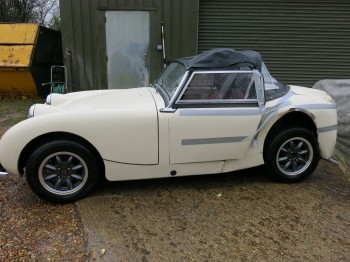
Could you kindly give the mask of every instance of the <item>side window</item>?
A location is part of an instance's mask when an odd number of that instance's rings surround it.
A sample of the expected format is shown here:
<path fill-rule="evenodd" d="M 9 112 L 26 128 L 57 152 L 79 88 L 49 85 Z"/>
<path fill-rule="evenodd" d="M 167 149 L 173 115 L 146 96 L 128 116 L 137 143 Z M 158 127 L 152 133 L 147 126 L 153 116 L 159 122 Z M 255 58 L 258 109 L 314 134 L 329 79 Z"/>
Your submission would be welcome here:
<path fill-rule="evenodd" d="M 195 74 L 194 76 L 188 85 L 184 94 L 183 95 L 181 100 L 205 100 L 209 99 L 213 95 L 212 94 L 216 89 L 216 85 L 214 81 L 214 74 Z"/>
<path fill-rule="evenodd" d="M 191 100 L 211 100 L 215 101 L 236 100 L 247 100 L 251 99 L 255 100 L 257 99 L 254 81 L 253 74 L 249 72 L 220 73 L 210 72 L 203 73 L 195 73 L 182 96 L 180 100 L 185 102 Z"/>

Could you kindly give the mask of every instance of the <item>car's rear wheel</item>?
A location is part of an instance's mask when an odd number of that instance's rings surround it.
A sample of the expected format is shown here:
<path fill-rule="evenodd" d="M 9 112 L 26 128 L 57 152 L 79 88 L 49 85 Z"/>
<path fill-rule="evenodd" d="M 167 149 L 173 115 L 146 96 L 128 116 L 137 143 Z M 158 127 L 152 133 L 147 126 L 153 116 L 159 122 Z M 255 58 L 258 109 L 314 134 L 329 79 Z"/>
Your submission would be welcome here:
<path fill-rule="evenodd" d="M 26 168 L 26 175 L 28 183 L 32 190 L 40 197 L 46 200 L 57 203 L 66 203 L 78 200 L 90 192 L 97 184 L 99 180 L 99 164 L 96 157 L 84 146 L 75 142 L 66 140 L 56 140 L 42 145 L 32 153 L 28 160 Z"/>
<path fill-rule="evenodd" d="M 270 143 L 264 148 L 266 149 L 264 153 L 265 163 L 269 172 L 270 176 L 276 180 L 284 182 L 297 182 L 302 180 L 311 175 L 317 166 L 320 158 L 319 149 L 316 137 L 310 130 L 298 127 L 286 129 L 279 133 L 273 138 L 266 142 Z"/>

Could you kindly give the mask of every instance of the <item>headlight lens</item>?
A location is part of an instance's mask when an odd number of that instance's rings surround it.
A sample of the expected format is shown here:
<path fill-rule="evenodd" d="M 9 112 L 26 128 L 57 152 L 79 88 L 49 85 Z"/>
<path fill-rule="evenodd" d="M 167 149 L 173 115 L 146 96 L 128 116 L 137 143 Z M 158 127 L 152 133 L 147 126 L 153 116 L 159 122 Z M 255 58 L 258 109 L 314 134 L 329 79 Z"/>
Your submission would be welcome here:
<path fill-rule="evenodd" d="M 28 113 L 28 118 L 30 118 L 34 117 L 35 105 L 35 104 L 31 106 Z"/>
<path fill-rule="evenodd" d="M 51 105 L 52 95 L 53 94 L 49 94 L 46 98 L 45 104 L 46 103 L 47 105 Z"/>

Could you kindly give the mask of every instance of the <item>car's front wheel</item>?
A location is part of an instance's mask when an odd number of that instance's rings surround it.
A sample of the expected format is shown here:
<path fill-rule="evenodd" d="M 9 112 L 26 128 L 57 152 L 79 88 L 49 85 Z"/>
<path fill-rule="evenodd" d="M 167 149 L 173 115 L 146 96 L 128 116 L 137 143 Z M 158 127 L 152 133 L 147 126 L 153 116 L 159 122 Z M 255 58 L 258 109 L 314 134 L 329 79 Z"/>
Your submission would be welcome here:
<path fill-rule="evenodd" d="M 320 156 L 318 144 L 316 137 L 310 130 L 304 128 L 296 127 L 283 130 L 268 142 L 268 144 L 264 153 L 265 163 L 269 173 L 275 180 L 286 182 L 297 182 L 302 180 L 311 175 L 317 166 L 319 161 Z"/>
<path fill-rule="evenodd" d="M 96 158 L 87 147 L 72 141 L 64 140 L 57 140 L 43 144 L 37 148 L 31 155 L 28 160 L 26 168 L 26 177 L 29 185 L 34 192 L 40 197 L 46 200 L 57 203 L 66 203 L 75 201 L 83 197 L 91 191 L 98 184 L 100 173 L 99 163 Z"/>

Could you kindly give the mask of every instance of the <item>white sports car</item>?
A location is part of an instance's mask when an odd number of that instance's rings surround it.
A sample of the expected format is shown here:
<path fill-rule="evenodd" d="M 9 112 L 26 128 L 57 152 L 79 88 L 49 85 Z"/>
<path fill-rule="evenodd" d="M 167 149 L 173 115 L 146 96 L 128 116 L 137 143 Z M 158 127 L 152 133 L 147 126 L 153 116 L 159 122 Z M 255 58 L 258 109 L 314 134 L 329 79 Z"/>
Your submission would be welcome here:
<path fill-rule="evenodd" d="M 179 59 L 170 63 L 151 87 L 117 90 L 88 91 L 65 94 L 52 94 L 48 96 L 45 104 L 35 104 L 30 109 L 28 119 L 19 123 L 6 132 L 0 141 L 0 174 L 25 174 L 29 185 L 36 194 L 49 201 L 64 203 L 78 200 L 90 192 L 103 175 L 111 181 L 181 176 L 228 172 L 265 164 L 270 175 L 277 180 L 289 182 L 299 181 L 307 177 L 315 170 L 320 158 L 331 159 L 335 145 L 337 133 L 337 117 L 336 106 L 331 97 L 322 91 L 279 83 L 269 73 L 259 54 L 253 51 L 236 51 L 232 49 L 214 49 L 195 56 Z"/>

